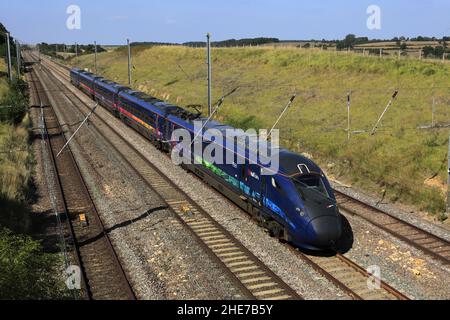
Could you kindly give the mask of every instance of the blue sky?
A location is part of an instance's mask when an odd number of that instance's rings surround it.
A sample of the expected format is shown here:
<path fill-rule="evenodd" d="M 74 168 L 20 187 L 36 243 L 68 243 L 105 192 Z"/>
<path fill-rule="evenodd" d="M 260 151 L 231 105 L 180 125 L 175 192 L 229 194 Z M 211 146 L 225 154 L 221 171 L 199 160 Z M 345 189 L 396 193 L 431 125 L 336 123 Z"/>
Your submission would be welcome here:
<path fill-rule="evenodd" d="M 95 40 L 103 44 L 116 44 L 123 43 L 127 37 L 135 41 L 149 41 L 182 42 L 194 40 L 203 40 L 206 32 L 211 32 L 214 40 L 262 36 L 277 37 L 281 39 L 332 39 L 343 38 L 346 34 L 351 33 L 372 38 L 391 38 L 395 36 L 410 36 L 423 35 L 441 37 L 445 35 L 450 36 L 450 0 L 317 0 L 220 0 L 127 0 L 123 1 L 105 0 L 27 0 L 1 0 L 0 5 L 0 20 L 15 37 L 24 42 L 31 43 L 42 42 L 91 43 Z M 66 29 L 67 7 L 73 4 L 81 7 L 81 30 Z M 368 5 L 378 5 L 381 10 L 381 30 L 369 30 L 366 25 L 368 16 L 366 12 Z"/>

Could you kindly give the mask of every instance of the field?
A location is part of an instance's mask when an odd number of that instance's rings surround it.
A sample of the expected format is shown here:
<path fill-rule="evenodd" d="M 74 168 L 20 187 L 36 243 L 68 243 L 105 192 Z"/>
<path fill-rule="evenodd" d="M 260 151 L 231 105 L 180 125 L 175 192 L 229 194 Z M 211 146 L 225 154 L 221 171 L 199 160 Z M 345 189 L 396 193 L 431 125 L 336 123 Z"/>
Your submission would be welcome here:
<path fill-rule="evenodd" d="M 402 60 L 348 55 L 332 51 L 304 50 L 289 48 L 255 47 L 213 49 L 213 94 L 216 101 L 222 95 L 235 87 L 239 87 L 238 91 L 227 99 L 219 112 L 218 119 L 238 127 L 270 128 L 283 107 L 295 91 L 300 95 L 280 124 L 282 144 L 286 147 L 313 157 L 331 176 L 341 181 L 359 186 L 380 197 L 385 193 L 387 199 L 414 205 L 439 217 L 445 211 L 446 167 L 448 135 L 450 120 L 450 65 L 446 63 L 408 59 Z M 205 50 L 185 47 L 133 47 L 133 87 L 181 106 L 196 104 L 206 105 L 206 63 Z M 121 83 L 127 83 L 127 63 L 126 48 L 120 48 L 114 51 L 99 54 L 98 74 Z M 399 93 L 374 137 L 369 133 L 396 89 Z M 94 61 L 92 54 L 71 60 L 70 64 L 92 70 Z M 351 92 L 351 138 L 347 140 L 347 109 L 346 102 L 347 92 Z M 431 125 L 433 104 L 435 110 L 433 118 L 438 127 L 425 129 L 417 128 Z"/>
<path fill-rule="evenodd" d="M 400 50 L 399 44 L 395 41 L 383 41 L 379 42 L 372 42 L 363 44 L 359 44 L 350 49 L 342 49 L 342 53 L 348 54 L 349 53 L 366 56 L 372 55 L 373 56 L 380 56 L 380 49 L 382 49 L 382 57 L 393 57 L 397 58 L 400 52 L 401 59 L 409 58 L 410 59 L 427 59 L 442 60 L 442 56 L 437 57 L 435 56 L 430 56 L 424 57 L 423 50 L 424 47 L 429 46 L 435 48 L 444 44 L 439 41 L 408 41 L 400 42 L 406 45 L 405 50 Z M 262 46 L 277 48 L 293 48 L 297 47 L 305 49 L 304 46 L 308 46 L 307 50 L 321 50 L 336 51 L 336 43 L 325 43 L 317 41 L 282 41 L 284 42 L 266 44 Z"/>

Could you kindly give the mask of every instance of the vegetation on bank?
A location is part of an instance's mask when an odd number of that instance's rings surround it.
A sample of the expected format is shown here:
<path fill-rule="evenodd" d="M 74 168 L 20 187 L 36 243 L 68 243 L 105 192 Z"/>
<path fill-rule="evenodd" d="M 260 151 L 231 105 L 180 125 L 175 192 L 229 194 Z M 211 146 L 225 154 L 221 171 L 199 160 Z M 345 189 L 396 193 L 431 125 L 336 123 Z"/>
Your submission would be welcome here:
<path fill-rule="evenodd" d="M 67 45 L 62 43 L 56 44 L 49 44 L 44 42 L 37 45 L 41 53 L 51 56 L 64 59 L 65 58 L 64 54 L 71 56 L 77 55 L 81 56 L 82 55 L 91 54 L 95 53 L 95 44 L 81 45 Z M 97 44 L 97 52 L 99 53 L 107 51 L 101 46 Z"/>
<path fill-rule="evenodd" d="M 400 201 L 417 206 L 439 216 L 445 211 L 446 169 L 448 138 L 448 128 L 417 129 L 432 123 L 433 98 L 435 102 L 433 121 L 439 125 L 450 124 L 449 98 L 450 78 L 450 65 L 442 62 L 365 57 L 336 52 L 312 50 L 260 48 L 213 48 L 213 93 L 215 100 L 234 87 L 239 87 L 239 91 L 227 99 L 219 112 L 218 119 L 238 127 L 270 128 L 283 107 L 294 92 L 299 92 L 299 97 L 279 125 L 283 145 L 295 151 L 308 153 L 333 177 L 354 184 L 393 201 Z M 172 46 L 168 47 L 133 47 L 133 87 L 178 105 L 206 104 L 206 64 L 205 50 Z M 127 54 L 125 48 L 120 48 L 113 52 L 103 53 L 98 56 L 98 70 L 101 75 L 121 83 L 127 83 Z M 395 90 L 399 90 L 398 96 L 383 120 L 378 132 L 372 137 L 369 133 Z M 93 70 L 94 57 L 87 55 L 71 61 L 72 65 Z M 347 114 L 346 99 L 351 92 L 351 139 L 347 141 Z"/>
<path fill-rule="evenodd" d="M 27 88 L 26 83 L 22 80 L 15 80 L 9 84 L 7 79 L 5 63 L 1 59 L 0 64 L 0 271 L 0 299 L 48 299 L 63 298 L 67 296 L 67 291 L 61 278 L 61 270 L 62 262 L 59 254 L 45 252 L 41 242 L 32 238 L 32 220 L 29 205 L 33 193 L 32 184 L 33 158 L 30 148 L 29 128 L 30 124 L 26 106 L 28 105 Z"/>

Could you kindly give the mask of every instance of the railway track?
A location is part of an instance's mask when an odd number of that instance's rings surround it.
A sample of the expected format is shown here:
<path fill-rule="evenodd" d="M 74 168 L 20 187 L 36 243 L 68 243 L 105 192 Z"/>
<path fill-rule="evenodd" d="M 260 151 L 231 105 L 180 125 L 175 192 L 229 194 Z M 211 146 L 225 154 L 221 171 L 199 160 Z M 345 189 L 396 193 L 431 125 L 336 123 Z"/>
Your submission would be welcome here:
<path fill-rule="evenodd" d="M 70 242 L 74 251 L 76 263 L 81 268 L 83 298 L 98 300 L 136 300 L 134 293 L 107 234 L 86 186 L 76 162 L 69 148 L 58 157 L 56 155 L 66 143 L 65 136 L 52 106 L 52 102 L 59 103 L 61 101 L 54 101 L 41 81 L 40 77 L 32 70 L 30 83 L 34 99 L 41 106 L 45 131 L 45 136 L 52 167 L 55 173 L 58 198 L 58 206 L 64 217 L 70 231 Z"/>
<path fill-rule="evenodd" d="M 100 117 L 95 117 L 91 121 L 105 140 L 109 142 L 112 149 L 123 156 L 125 162 L 144 182 L 149 188 L 155 192 L 183 225 L 189 230 L 206 252 L 222 266 L 235 282 L 249 298 L 260 300 L 299 300 L 303 298 L 273 272 L 222 226 L 218 223 L 191 198 L 172 181 L 150 162 L 146 158 L 143 154 L 130 143 L 116 132 L 110 124 Z M 64 93 L 65 97 L 78 112 L 85 114 L 89 111 L 90 107 L 71 91 L 58 79 L 53 83 L 54 89 Z M 49 70 L 44 70 L 48 76 L 52 76 Z"/>
<path fill-rule="evenodd" d="M 339 288 L 356 300 L 409 300 L 408 297 L 386 283 L 379 278 L 379 287 L 369 287 L 369 282 L 373 284 L 376 279 L 363 268 L 345 256 L 339 253 L 334 253 L 329 256 L 321 256 L 307 255 L 291 247 L 288 247 L 292 250 L 302 259 L 311 265 L 318 272 Z"/>
<path fill-rule="evenodd" d="M 360 217 L 365 220 L 396 237 L 440 261 L 446 265 L 450 265 L 450 242 L 413 225 L 390 214 L 380 209 L 345 194 L 335 189 L 336 198 L 340 207 L 351 214 Z"/>
<path fill-rule="evenodd" d="M 407 300 L 407 297 L 381 280 L 379 289 L 369 289 L 367 283 L 371 275 L 363 268 L 344 256 L 338 253 L 329 257 L 323 257 L 307 255 L 287 244 L 286 245 L 289 249 L 294 251 L 301 259 L 310 265 L 317 271 L 334 284 L 353 298 L 356 299 Z M 215 232 L 219 226 L 215 221 L 211 224 L 200 216 L 200 221 L 196 218 L 197 210 L 191 205 L 195 203 L 158 169 L 148 162 L 143 155 L 127 142 L 125 142 L 128 146 L 136 151 L 142 159 L 143 163 L 136 167 L 143 168 L 147 165 L 158 171 L 160 178 L 149 177 L 153 183 L 152 187 L 164 197 L 170 198 L 172 190 L 179 190 L 187 200 L 175 198 L 168 201 L 169 205 L 172 205 L 173 210 L 178 213 L 182 220 L 192 230 L 188 223 L 194 223 L 193 228 L 205 233 L 206 238 L 216 234 L 209 234 L 210 231 Z M 61 76 L 70 82 L 70 77 L 64 72 L 48 63 L 47 67 Z M 223 252 L 228 253 L 230 251 L 221 251 L 221 235 L 217 234 L 218 238 L 209 238 L 208 241 L 212 241 L 218 240 L 218 243 L 213 242 L 213 245 L 218 245 L 219 253 Z M 102 118 L 98 117 L 99 120 L 110 128 L 111 132 L 115 130 L 107 123 Z M 73 94 L 73 99 L 82 102 L 78 97 Z M 250 273 L 250 277 L 257 276 Z M 164 195 L 165 191 L 169 193 Z M 234 253 L 232 249 L 230 253 Z M 208 214 L 201 210 L 206 215 Z M 247 251 L 244 247 L 243 250 Z"/>

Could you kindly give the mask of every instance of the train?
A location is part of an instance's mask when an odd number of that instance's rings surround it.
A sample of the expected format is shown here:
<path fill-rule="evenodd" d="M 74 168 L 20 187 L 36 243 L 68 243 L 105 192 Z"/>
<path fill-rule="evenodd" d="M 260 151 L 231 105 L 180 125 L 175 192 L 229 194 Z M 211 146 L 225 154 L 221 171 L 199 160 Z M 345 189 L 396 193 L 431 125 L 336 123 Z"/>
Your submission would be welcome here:
<path fill-rule="evenodd" d="M 167 153 L 171 152 L 183 141 L 172 141 L 173 133 L 178 129 L 183 129 L 191 135 L 191 141 L 201 140 L 199 150 L 182 155 L 196 161 L 181 164 L 183 168 L 193 173 L 248 213 L 272 236 L 304 249 L 318 251 L 335 248 L 343 232 L 343 219 L 339 211 L 334 193 L 329 181 L 319 166 L 309 158 L 282 148 L 276 150 L 279 161 L 277 171 L 268 175 L 263 172 L 269 169 L 266 162 L 250 161 L 255 151 L 248 143 L 234 143 L 232 148 L 224 141 L 215 140 L 208 132 L 225 132 L 234 128 L 204 117 L 200 112 L 193 112 L 122 85 L 87 71 L 74 68 L 70 70 L 70 80 L 72 84 L 146 138 L 160 150 Z M 231 153 L 234 160 L 229 163 L 215 163 L 203 159 L 203 151 L 212 144 L 219 145 L 224 153 L 224 158 Z M 202 130 L 195 129 L 195 123 L 203 123 Z M 240 157 L 244 159 L 236 161 Z"/>

